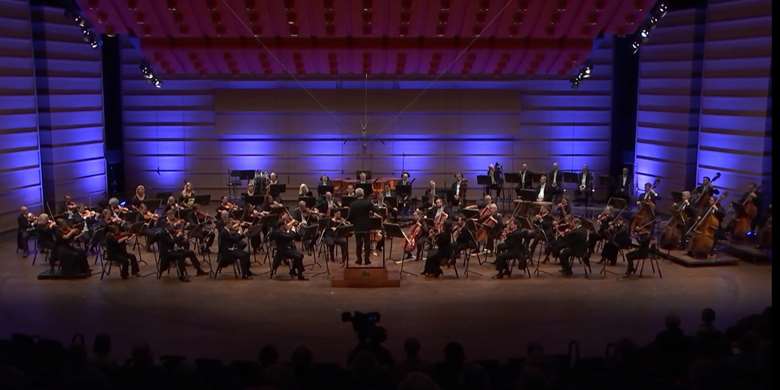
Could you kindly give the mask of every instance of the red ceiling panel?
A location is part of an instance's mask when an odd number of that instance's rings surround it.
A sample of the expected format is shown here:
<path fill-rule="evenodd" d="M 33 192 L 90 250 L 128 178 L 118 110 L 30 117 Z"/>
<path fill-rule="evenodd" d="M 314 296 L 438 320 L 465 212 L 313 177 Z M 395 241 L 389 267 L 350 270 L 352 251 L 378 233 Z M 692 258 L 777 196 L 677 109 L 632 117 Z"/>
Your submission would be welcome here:
<path fill-rule="evenodd" d="M 601 33 L 628 34 L 637 29 L 654 0 L 77 0 L 87 18 L 93 22 L 97 31 L 139 36 L 143 53 L 162 73 L 169 74 L 242 76 L 248 75 L 266 78 L 288 78 L 288 71 L 297 77 L 320 78 L 362 78 L 365 72 L 374 77 L 440 77 L 467 78 L 514 77 L 556 75 L 572 71 L 586 59 L 595 37 Z"/>

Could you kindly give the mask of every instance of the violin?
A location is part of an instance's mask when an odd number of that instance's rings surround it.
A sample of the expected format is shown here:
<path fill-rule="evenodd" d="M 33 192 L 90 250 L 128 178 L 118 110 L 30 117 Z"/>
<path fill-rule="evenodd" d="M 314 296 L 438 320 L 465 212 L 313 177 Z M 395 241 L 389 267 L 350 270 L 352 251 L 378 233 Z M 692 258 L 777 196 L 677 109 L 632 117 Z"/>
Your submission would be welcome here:
<path fill-rule="evenodd" d="M 515 219 L 510 217 L 508 222 L 506 223 L 504 228 L 501 233 L 500 238 L 501 241 L 505 241 L 509 235 L 516 231 L 518 228 L 517 223 L 516 225 Z"/>

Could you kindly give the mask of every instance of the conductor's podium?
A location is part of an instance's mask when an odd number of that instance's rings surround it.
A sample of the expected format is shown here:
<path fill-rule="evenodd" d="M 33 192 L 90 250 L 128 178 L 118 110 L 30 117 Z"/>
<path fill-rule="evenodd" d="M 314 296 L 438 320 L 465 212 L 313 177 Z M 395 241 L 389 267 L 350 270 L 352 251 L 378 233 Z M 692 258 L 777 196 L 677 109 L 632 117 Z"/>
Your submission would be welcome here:
<path fill-rule="evenodd" d="M 331 278 L 331 287 L 371 288 L 390 287 L 400 287 L 400 276 L 395 272 L 391 275 L 386 268 L 378 267 L 350 267 L 334 272 Z"/>

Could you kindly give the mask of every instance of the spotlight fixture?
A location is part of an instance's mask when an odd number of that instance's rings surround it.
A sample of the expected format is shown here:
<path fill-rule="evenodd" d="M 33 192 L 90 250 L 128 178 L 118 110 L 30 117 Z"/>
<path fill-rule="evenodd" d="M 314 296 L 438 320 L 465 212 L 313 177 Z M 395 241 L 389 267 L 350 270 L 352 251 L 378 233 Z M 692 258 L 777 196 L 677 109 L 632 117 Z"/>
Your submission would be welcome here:
<path fill-rule="evenodd" d="M 139 68 L 143 76 L 146 80 L 157 88 L 161 88 L 162 84 L 161 80 L 156 76 L 152 67 L 148 62 L 144 60 L 139 66 Z"/>
<path fill-rule="evenodd" d="M 71 18 L 74 22 L 81 30 L 83 36 L 83 40 L 90 45 L 91 48 L 96 49 L 102 46 L 102 41 L 99 37 L 94 31 L 87 20 L 83 16 L 79 14 L 78 10 L 69 10 L 71 9 L 65 11 L 65 15 Z"/>
<path fill-rule="evenodd" d="M 654 29 L 669 10 L 669 6 L 664 0 L 660 0 L 656 4 L 654 8 L 650 11 L 648 19 L 638 31 L 634 41 L 632 44 L 633 54 L 638 54 L 641 43 L 649 41 L 650 32 Z"/>
<path fill-rule="evenodd" d="M 588 79 L 592 76 L 593 67 L 592 63 L 588 62 L 580 69 L 575 77 L 570 80 L 571 87 L 574 89 L 578 88 L 582 81 L 583 80 Z"/>

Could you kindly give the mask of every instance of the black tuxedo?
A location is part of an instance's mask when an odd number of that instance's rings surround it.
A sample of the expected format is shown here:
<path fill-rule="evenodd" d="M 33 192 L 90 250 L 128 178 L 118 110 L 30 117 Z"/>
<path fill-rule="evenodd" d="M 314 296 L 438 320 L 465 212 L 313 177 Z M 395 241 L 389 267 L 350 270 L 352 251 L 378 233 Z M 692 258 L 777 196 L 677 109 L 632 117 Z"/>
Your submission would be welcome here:
<path fill-rule="evenodd" d="M 590 171 L 586 172 L 582 171 L 577 175 L 577 180 L 575 194 L 577 196 L 576 200 L 580 202 L 584 201 L 587 203 L 592 195 L 593 191 L 593 176 Z M 579 190 L 583 182 L 583 178 L 585 182 L 585 190 Z"/>
<path fill-rule="evenodd" d="M 517 183 L 517 188 L 524 189 L 528 189 L 532 188 L 532 175 L 530 171 L 526 170 L 525 171 L 521 171 L 518 173 L 519 177 L 519 183 Z"/>
<path fill-rule="evenodd" d="M 28 254 L 29 250 L 28 242 L 31 225 L 26 215 L 20 214 L 17 218 L 17 250 L 22 250 L 25 256 Z"/>
<path fill-rule="evenodd" d="M 580 227 L 572 231 L 562 238 L 562 248 L 559 257 L 562 269 L 565 273 L 570 274 L 572 265 L 571 260 L 572 257 L 581 257 L 585 265 L 589 266 L 589 260 L 587 255 L 589 240 L 588 233 L 585 228 Z"/>
<path fill-rule="evenodd" d="M 369 233 L 371 212 L 376 211 L 376 207 L 368 199 L 356 199 L 350 206 L 349 221 L 353 224 L 356 243 L 356 255 L 358 264 L 362 264 L 365 257 L 366 263 L 370 263 L 370 242 Z"/>
<path fill-rule="evenodd" d="M 544 192 L 542 199 L 546 202 L 550 202 L 552 199 L 553 194 L 553 190 L 551 186 L 550 185 L 546 183 L 545 185 Z M 539 198 L 539 195 L 542 189 L 542 185 L 541 184 L 535 189 L 536 193 L 535 200 Z"/>
<path fill-rule="evenodd" d="M 292 259 L 290 274 L 293 276 L 297 275 L 301 279 L 303 276 L 304 269 L 303 262 L 303 254 L 295 248 L 294 240 L 300 237 L 298 234 L 291 231 L 284 231 L 278 227 L 271 234 L 271 239 L 275 242 L 277 251 L 273 261 L 272 269 L 275 270 L 280 265 L 283 260 Z"/>
<path fill-rule="evenodd" d="M 549 186 L 554 189 L 555 193 L 562 192 L 563 172 L 559 170 L 553 170 L 548 173 L 547 179 L 547 183 L 551 185 Z"/>
<path fill-rule="evenodd" d="M 239 261 L 239 267 L 243 278 L 251 275 L 250 269 L 250 255 L 248 251 L 244 250 L 244 245 L 240 234 L 230 231 L 226 226 L 222 225 L 219 229 L 219 266 L 223 267 L 236 261 Z"/>
<path fill-rule="evenodd" d="M 613 197 L 622 198 L 627 201 L 631 199 L 630 198 L 632 187 L 632 179 L 631 175 L 624 176 L 621 174 L 614 179 L 612 194 Z M 625 178 L 625 183 L 623 182 Z"/>

